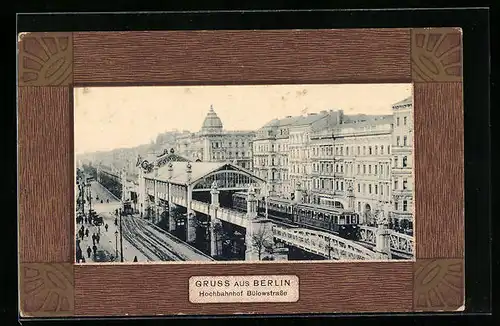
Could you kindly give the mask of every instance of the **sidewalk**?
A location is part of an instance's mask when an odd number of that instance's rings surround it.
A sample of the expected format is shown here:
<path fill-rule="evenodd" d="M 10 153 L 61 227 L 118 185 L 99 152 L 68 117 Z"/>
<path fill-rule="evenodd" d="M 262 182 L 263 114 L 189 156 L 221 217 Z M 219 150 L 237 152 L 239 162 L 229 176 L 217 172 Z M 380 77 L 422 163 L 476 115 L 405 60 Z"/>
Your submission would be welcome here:
<path fill-rule="evenodd" d="M 108 204 L 100 204 L 96 209 L 96 213 L 103 217 L 103 225 L 99 226 L 96 226 L 89 223 L 77 224 L 75 225 L 76 235 L 78 235 L 78 231 L 82 225 L 89 230 L 89 235 L 84 237 L 82 241 L 80 238 L 80 247 L 86 263 L 93 262 L 120 262 L 121 257 L 120 250 L 120 245 L 119 222 L 116 227 L 114 223 L 115 219 L 114 211 L 116 208 L 116 203 L 110 203 Z M 123 238 L 123 254 L 124 262 L 133 262 L 134 258 L 137 257 L 138 262 L 148 262 L 150 260 Z M 87 252 L 89 246 L 92 250 L 93 245 L 92 236 L 94 233 L 100 235 L 100 240 L 98 244 L 96 240 L 97 254 L 95 258 L 93 252 L 92 252 L 89 259 Z M 106 232 L 105 225 L 108 224 L 108 229 Z M 118 237 L 114 234 L 118 230 Z M 118 250 L 118 258 L 117 255 L 117 248 Z"/>

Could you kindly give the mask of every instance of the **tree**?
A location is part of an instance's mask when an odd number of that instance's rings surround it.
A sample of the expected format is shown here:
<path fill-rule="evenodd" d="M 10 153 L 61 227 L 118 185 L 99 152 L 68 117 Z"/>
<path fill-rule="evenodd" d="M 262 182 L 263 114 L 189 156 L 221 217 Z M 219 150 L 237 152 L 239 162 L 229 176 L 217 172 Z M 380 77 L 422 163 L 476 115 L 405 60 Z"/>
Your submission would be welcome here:
<path fill-rule="evenodd" d="M 215 223 L 213 226 L 213 234 L 215 238 L 215 251 L 218 256 L 219 250 L 219 244 L 221 240 L 223 241 L 227 236 L 227 235 L 224 230 L 221 223 Z"/>
<path fill-rule="evenodd" d="M 251 239 L 253 247 L 257 250 L 258 256 L 258 260 L 261 260 L 262 254 L 266 251 L 270 251 L 274 252 L 274 248 L 270 249 L 275 245 L 272 242 L 272 234 L 267 226 L 268 225 L 265 225 L 261 227 L 253 234 Z"/>

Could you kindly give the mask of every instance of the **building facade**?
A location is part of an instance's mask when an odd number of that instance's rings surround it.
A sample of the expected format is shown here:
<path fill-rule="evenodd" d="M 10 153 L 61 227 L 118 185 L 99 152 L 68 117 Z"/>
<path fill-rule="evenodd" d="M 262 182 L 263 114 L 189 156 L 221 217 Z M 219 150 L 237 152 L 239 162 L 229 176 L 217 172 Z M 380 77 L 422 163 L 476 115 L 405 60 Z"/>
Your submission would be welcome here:
<path fill-rule="evenodd" d="M 363 223 L 374 224 L 377 216 L 383 214 L 396 226 L 405 224 L 405 228 L 412 227 L 413 215 L 413 146 L 413 120 L 412 97 L 392 105 L 392 115 L 344 115 L 343 111 L 324 111 L 314 114 L 271 121 L 260 129 L 254 142 L 253 152 L 254 174 L 267 179 L 274 195 L 290 199 L 296 189 L 301 190 L 303 202 L 331 206 L 354 211 L 360 214 Z"/>
<path fill-rule="evenodd" d="M 403 222 L 405 224 L 413 220 L 413 191 L 414 187 L 413 174 L 413 105 L 411 97 L 404 100 L 393 105 L 394 122 L 392 140 L 392 188 L 393 186 L 392 197 L 393 207 L 392 212 L 392 216 L 394 220 Z"/>
<path fill-rule="evenodd" d="M 252 170 L 252 145 L 255 135 L 255 131 L 232 131 L 224 130 L 222 122 L 215 112 L 212 105 L 199 132 L 193 133 L 185 133 L 176 138 L 176 152 L 194 161 L 198 160 L 205 162 L 223 162 L 230 161 L 245 169 Z"/>
<path fill-rule="evenodd" d="M 363 223 L 374 224 L 373 210 L 389 211 L 391 199 L 390 184 L 391 176 L 390 151 L 392 136 L 392 116 L 370 116 L 347 120 L 326 130 L 321 131 L 313 135 L 312 158 L 313 156 L 314 189 L 312 199 L 313 203 L 353 210 L 361 215 Z"/>

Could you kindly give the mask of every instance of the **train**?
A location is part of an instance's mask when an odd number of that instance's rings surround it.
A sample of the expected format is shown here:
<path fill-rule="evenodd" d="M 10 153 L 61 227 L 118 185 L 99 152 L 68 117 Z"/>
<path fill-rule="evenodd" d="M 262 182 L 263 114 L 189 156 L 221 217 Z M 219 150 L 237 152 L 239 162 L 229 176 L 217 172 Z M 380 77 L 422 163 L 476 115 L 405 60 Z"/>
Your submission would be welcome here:
<path fill-rule="evenodd" d="M 297 203 L 291 200 L 275 197 L 267 197 L 267 214 L 270 219 L 280 222 L 295 226 L 312 228 L 334 233 L 346 239 L 353 240 L 359 240 L 359 225 L 360 219 L 357 213 L 336 208 L 313 204 Z M 232 195 L 232 208 L 246 213 L 247 207 L 247 193 L 237 192 Z M 259 216 L 265 216 L 266 210 L 266 200 L 262 197 L 257 204 Z"/>

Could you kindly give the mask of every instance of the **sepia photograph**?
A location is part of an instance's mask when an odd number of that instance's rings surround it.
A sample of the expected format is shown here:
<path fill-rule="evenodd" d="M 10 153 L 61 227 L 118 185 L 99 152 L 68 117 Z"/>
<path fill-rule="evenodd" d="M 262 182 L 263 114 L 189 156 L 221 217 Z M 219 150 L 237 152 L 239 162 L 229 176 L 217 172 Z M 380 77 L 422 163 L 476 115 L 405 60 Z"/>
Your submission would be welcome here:
<path fill-rule="evenodd" d="M 414 260 L 413 85 L 402 84 L 263 85 L 237 86 L 74 87 L 75 215 L 75 262 L 80 263 L 246 262 L 315 261 L 383 261 Z"/>

